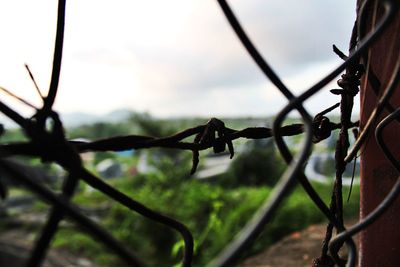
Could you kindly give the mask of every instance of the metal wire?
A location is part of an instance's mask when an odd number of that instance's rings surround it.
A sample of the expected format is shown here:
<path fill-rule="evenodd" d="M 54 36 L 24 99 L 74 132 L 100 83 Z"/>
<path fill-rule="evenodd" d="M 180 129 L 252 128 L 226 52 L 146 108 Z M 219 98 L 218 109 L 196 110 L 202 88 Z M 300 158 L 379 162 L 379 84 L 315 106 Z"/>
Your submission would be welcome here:
<path fill-rule="evenodd" d="M 58 208 L 73 219 L 77 224 L 81 226 L 95 238 L 102 242 L 116 253 L 120 257 L 130 263 L 131 266 L 144 266 L 138 258 L 133 254 L 123 245 L 112 237 L 106 230 L 100 227 L 85 216 L 80 213 L 79 209 L 71 204 L 63 198 L 56 195 L 48 189 L 40 184 L 34 181 L 28 176 L 10 163 L 3 159 L 0 159 L 0 168 L 6 173 L 10 173 L 13 177 L 42 198 L 47 202 L 52 204 L 54 208 Z"/>
<path fill-rule="evenodd" d="M 330 248 L 334 248 L 338 244 L 347 238 L 353 236 L 367 227 L 377 220 L 391 205 L 400 195 L 400 176 L 393 187 L 389 193 L 379 205 L 369 214 L 362 220 L 345 231 L 339 234 L 332 240 L 330 244 Z M 389 115 L 380 122 L 377 127 L 375 133 L 377 141 L 384 153 L 387 158 L 396 169 L 400 173 L 400 165 L 398 159 L 393 155 L 388 147 L 385 142 L 383 135 L 383 131 L 385 127 L 386 127 L 395 120 L 397 120 L 400 116 L 400 108 Z"/>
<path fill-rule="evenodd" d="M 365 10 L 370 1 L 364 1 L 361 6 L 348 57 L 334 48 L 345 61 L 326 76 L 299 96 L 295 96 L 257 50 L 225 0 L 217 0 L 231 27 L 256 64 L 264 74 L 288 100 L 288 104 L 279 112 L 273 123 L 273 128 L 255 127 L 238 130 L 227 128 L 222 121 L 213 118 L 206 124 L 184 130 L 174 135 L 161 138 L 134 135 L 109 138 L 92 142 L 79 142 L 67 140 L 64 134 L 62 122 L 53 108 L 58 89 L 58 84 L 61 68 L 65 19 L 65 0 L 59 0 L 57 26 L 52 73 L 48 94 L 43 98 L 43 105 L 33 118 L 24 118 L 11 107 L 0 101 L 0 111 L 19 125 L 24 131 L 30 141 L 0 145 L 0 169 L 11 174 L 26 187 L 52 206 L 49 217 L 36 243 L 27 263 L 29 267 L 40 266 L 61 221 L 68 217 L 84 228 L 88 233 L 106 245 L 131 266 L 145 266 L 145 260 L 140 259 L 102 228 L 82 214 L 70 201 L 79 181 L 83 181 L 112 199 L 145 217 L 174 229 L 181 234 L 185 245 L 182 266 L 191 266 L 193 258 L 193 237 L 187 227 L 182 223 L 150 209 L 102 181 L 83 167 L 79 153 L 90 151 L 116 151 L 130 149 L 145 149 L 153 147 L 165 147 L 193 151 L 193 173 L 196 169 L 199 160 L 199 151 L 213 147 L 215 152 L 222 152 L 226 144 L 233 158 L 234 152 L 232 141 L 239 138 L 259 139 L 273 137 L 280 153 L 288 165 L 286 170 L 268 198 L 233 241 L 214 259 L 207 266 L 218 267 L 232 266 L 251 245 L 279 209 L 283 200 L 289 197 L 295 185 L 299 182 L 310 198 L 321 212 L 340 233 L 330 241 L 327 239 L 331 256 L 337 265 L 352 267 L 356 264 L 356 248 L 352 237 L 358 232 L 366 228 L 387 210 L 400 193 L 400 179 L 379 206 L 363 220 L 347 229 L 344 228 L 340 205 L 341 197 L 341 167 L 353 159 L 371 130 L 371 126 L 385 109 L 393 112 L 380 122 L 376 130 L 377 141 L 393 166 L 400 172 L 400 164 L 388 148 L 382 136 L 383 129 L 395 120 L 400 119 L 400 109 L 396 109 L 388 102 L 400 80 L 400 60 L 398 60 L 389 82 L 353 148 L 347 153 L 347 147 L 337 152 L 338 170 L 335 201 L 339 201 L 335 208 L 329 208 L 314 189 L 304 174 L 304 167 L 312 151 L 312 142 L 324 139 L 334 130 L 341 129 L 346 138 L 348 129 L 359 125 L 350 121 L 353 95 L 350 97 L 343 95 L 341 104 L 342 118 L 340 123 L 327 123 L 321 134 L 321 120 L 327 112 L 338 106 L 330 107 L 313 118 L 302 104 L 313 96 L 345 70 L 349 71 L 357 65 L 366 52 L 398 15 L 399 5 L 396 0 L 385 0 L 380 3 L 385 11 L 375 30 L 367 33 L 364 26 Z M 19 170 L 4 158 L 15 155 L 25 155 L 56 163 L 63 167 L 69 173 L 64 182 L 61 195 L 57 195 Z M 304 133 L 304 140 L 300 154 L 292 155 L 283 137 Z M 299 112 L 303 123 L 283 126 L 284 121 L 290 112 L 295 110 Z M 348 250 L 348 256 L 344 263 L 337 254 L 339 249 L 345 243 Z M 53 121 L 53 129 L 47 129 L 45 123 L 49 120 Z M 193 143 L 184 140 L 189 136 L 195 136 Z"/>

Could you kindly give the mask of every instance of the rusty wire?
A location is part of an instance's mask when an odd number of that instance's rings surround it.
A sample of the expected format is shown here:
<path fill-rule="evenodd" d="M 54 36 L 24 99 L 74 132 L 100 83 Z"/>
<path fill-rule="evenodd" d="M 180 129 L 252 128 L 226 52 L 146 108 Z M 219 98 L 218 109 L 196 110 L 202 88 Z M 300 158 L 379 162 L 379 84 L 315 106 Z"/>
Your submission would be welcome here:
<path fill-rule="evenodd" d="M 400 178 L 389 194 L 379 206 L 362 221 L 346 229 L 343 224 L 342 207 L 341 177 L 345 165 L 353 159 L 360 147 L 364 143 L 372 125 L 385 108 L 392 113 L 380 122 L 376 130 L 376 138 L 383 151 L 395 168 L 400 172 L 400 166 L 396 158 L 387 147 L 382 137 L 382 131 L 387 125 L 400 118 L 400 110 L 391 106 L 389 100 L 400 79 L 400 64 L 398 60 L 388 85 L 383 91 L 376 107 L 352 149 L 348 152 L 348 129 L 358 126 L 358 122 L 351 122 L 351 115 L 354 97 L 358 91 L 358 80 L 362 74 L 359 68 L 359 62 L 373 42 L 377 40 L 398 13 L 399 5 L 396 0 L 386 0 L 379 3 L 385 7 L 385 13 L 374 31 L 366 33 L 361 22 L 365 16 L 364 11 L 367 1 L 363 2 L 351 42 L 348 57 L 334 47 L 335 52 L 345 60 L 342 64 L 299 96 L 295 96 L 270 66 L 257 50 L 242 28 L 240 23 L 225 0 L 217 0 L 232 28 L 247 51 L 264 74 L 288 100 L 288 104 L 279 112 L 273 124 L 273 128 L 255 127 L 237 130 L 226 127 L 223 122 L 215 118 L 211 119 L 208 123 L 184 130 L 171 136 L 160 138 L 135 135 L 108 138 L 91 142 L 68 141 L 64 135 L 62 122 L 52 107 L 57 95 L 62 56 L 65 18 L 65 0 L 59 0 L 57 26 L 52 75 L 48 94 L 43 98 L 43 105 L 32 118 L 25 118 L 11 107 L 0 101 L 0 111 L 19 125 L 30 141 L 0 145 L 0 169 L 11 174 L 26 187 L 52 206 L 49 217 L 26 265 L 32 267 L 41 265 L 60 222 L 68 217 L 84 228 L 91 235 L 101 241 L 131 266 L 145 266 L 145 260 L 140 259 L 129 249 L 109 235 L 107 231 L 79 212 L 76 206 L 70 202 L 79 181 L 83 181 L 90 185 L 115 201 L 148 218 L 172 228 L 181 234 L 185 245 L 182 266 L 191 266 L 193 255 L 193 236 L 184 224 L 150 209 L 107 184 L 84 168 L 79 154 L 88 151 L 117 151 L 131 149 L 145 149 L 153 147 L 164 147 L 191 151 L 193 155 L 193 166 L 191 172 L 195 172 L 199 159 L 199 151 L 212 148 L 216 154 L 225 150 L 227 145 L 232 158 L 234 154 L 232 140 L 240 138 L 259 139 L 273 137 L 282 156 L 289 166 L 269 197 L 260 208 L 258 212 L 225 250 L 208 265 L 212 267 L 231 266 L 251 244 L 271 219 L 284 199 L 288 197 L 296 184 L 300 183 L 310 198 L 329 221 L 327 236 L 320 260 L 315 262 L 316 266 L 330 266 L 322 259 L 328 255 L 328 245 L 332 264 L 351 267 L 356 265 L 356 251 L 352 236 L 372 223 L 387 209 L 400 193 Z M 312 151 L 312 143 L 318 142 L 328 137 L 332 130 L 341 129 L 336 152 L 336 165 L 337 173 L 331 207 L 327 206 L 312 186 L 303 171 L 306 162 Z M 6 158 L 15 155 L 22 155 L 40 158 L 44 161 L 57 163 L 67 171 L 68 175 L 64 182 L 61 195 L 57 195 L 20 171 Z M 338 85 L 343 88 L 332 93 L 341 94 L 341 123 L 330 122 L 324 114 L 339 106 L 339 103 L 319 113 L 313 119 L 302 104 L 344 71 L 346 71 Z M 303 133 L 305 137 L 301 152 L 293 157 L 282 137 Z M 283 126 L 283 122 L 292 110 L 298 110 L 304 123 Z M 337 253 L 345 242 L 349 252 L 347 259 L 340 259 Z M 333 227 L 337 229 L 338 235 L 331 240 Z M 45 126 L 48 121 L 53 121 L 53 126 L 50 130 Z M 195 136 L 193 143 L 185 140 L 190 136 Z M 40 92 L 28 68 L 36 89 Z"/>

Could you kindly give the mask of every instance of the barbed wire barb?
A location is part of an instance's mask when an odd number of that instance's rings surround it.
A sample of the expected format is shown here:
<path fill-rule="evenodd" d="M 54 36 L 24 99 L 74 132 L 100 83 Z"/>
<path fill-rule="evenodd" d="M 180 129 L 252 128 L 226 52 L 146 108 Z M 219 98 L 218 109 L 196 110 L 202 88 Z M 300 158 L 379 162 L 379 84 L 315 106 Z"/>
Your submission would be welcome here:
<path fill-rule="evenodd" d="M 342 176 L 345 166 L 353 159 L 372 131 L 374 123 L 378 123 L 375 134 L 379 145 L 390 162 L 400 173 L 400 166 L 395 155 L 390 151 L 383 137 L 383 129 L 395 121 L 400 121 L 400 109 L 391 105 L 390 100 L 400 80 L 400 60 L 398 59 L 387 85 L 382 89 L 382 83 L 374 76 L 369 67 L 365 68 L 367 75 L 372 78 L 373 90 L 381 89 L 376 106 L 352 148 L 350 148 L 348 131 L 359 126 L 359 122 L 351 120 L 354 96 L 358 93 L 359 81 L 365 70 L 359 63 L 370 47 L 383 33 L 398 15 L 399 5 L 395 0 L 386 0 L 378 2 L 384 11 L 374 30 L 367 32 L 364 25 L 366 1 L 362 2 L 350 42 L 348 56 L 333 44 L 333 51 L 344 61 L 307 90 L 297 96 L 289 89 L 257 49 L 244 30 L 228 3 L 224 0 L 217 1 L 230 26 L 252 59 L 268 80 L 272 82 L 288 102 L 277 114 L 272 127 L 250 127 L 238 130 L 227 127 L 223 121 L 213 117 L 206 123 L 180 131 L 170 136 L 160 137 L 140 135 L 110 136 L 106 138 L 92 141 L 68 140 L 60 117 L 53 107 L 58 93 L 62 61 L 66 12 L 66 0 L 58 0 L 57 21 L 51 77 L 48 93 L 44 97 L 27 64 L 25 66 L 37 92 L 43 101 L 43 106 L 38 108 L 5 88 L 0 88 L 5 93 L 37 111 L 33 117 L 25 118 L 13 107 L 0 100 L 0 112 L 13 121 L 21 128 L 28 141 L 5 143 L 0 144 L 0 170 L 9 174 L 51 206 L 49 216 L 33 247 L 27 266 L 36 267 L 41 265 L 61 222 L 66 219 L 72 220 L 88 233 L 113 251 L 130 266 L 146 266 L 146 262 L 134 253 L 135 248 L 128 248 L 109 233 L 109 229 L 104 229 L 81 212 L 71 200 L 80 181 L 99 191 L 113 201 L 144 217 L 173 229 L 181 236 L 184 244 L 181 266 L 192 267 L 194 252 L 194 238 L 188 227 L 182 222 L 149 208 L 106 182 L 91 172 L 82 164 L 81 153 L 89 152 L 120 151 L 135 149 L 168 148 L 192 152 L 192 168 L 187 171 L 194 175 L 200 162 L 200 151 L 212 148 L 214 153 L 229 153 L 231 160 L 235 154 L 234 139 L 273 139 L 281 156 L 287 164 L 287 168 L 269 197 L 234 240 L 209 263 L 208 267 L 228 267 L 236 263 L 274 216 L 283 201 L 288 198 L 296 185 L 300 184 L 310 199 L 329 222 L 325 239 L 322 243 L 321 255 L 313 261 L 314 267 L 331 266 L 335 265 L 353 267 L 357 264 L 357 254 L 353 236 L 377 220 L 391 205 L 400 193 L 400 178 L 381 204 L 363 220 L 345 229 L 343 215 Z M 329 138 L 334 130 L 339 130 L 339 138 L 337 142 L 335 156 L 336 181 L 334 185 L 331 206 L 327 206 L 304 173 L 305 164 L 313 151 L 313 144 Z M 63 182 L 61 194 L 57 194 L 21 171 L 7 158 L 21 155 L 39 159 L 43 162 L 52 162 L 62 167 L 67 173 Z M 332 93 L 341 97 L 341 101 L 312 116 L 303 104 L 340 75 L 338 82 L 339 89 L 331 89 Z M 283 137 L 301 134 L 304 138 L 298 154 L 292 153 Z M 299 112 L 301 122 L 288 125 L 282 125 L 292 111 Z M 340 122 L 333 122 L 327 117 L 328 113 L 340 107 Z M 0 183 L 0 198 L 7 198 L 7 187 Z M 339 251 L 344 244 L 349 252 L 346 258 L 339 257 Z M 391 112 L 387 117 L 378 122 L 379 117 L 385 109 Z M 335 228 L 338 235 L 332 234 Z"/>

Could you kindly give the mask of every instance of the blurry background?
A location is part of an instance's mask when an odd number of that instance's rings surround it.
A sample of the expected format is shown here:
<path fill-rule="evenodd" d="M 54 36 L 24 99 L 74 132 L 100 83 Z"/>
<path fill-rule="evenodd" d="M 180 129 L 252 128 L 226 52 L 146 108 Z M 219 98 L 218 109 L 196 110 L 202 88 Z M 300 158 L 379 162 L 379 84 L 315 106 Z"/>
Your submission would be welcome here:
<path fill-rule="evenodd" d="M 227 126 L 236 129 L 252 126 L 270 126 L 273 117 L 287 102 L 256 67 L 227 23 L 216 1 L 194 0 L 147 1 L 131 0 L 68 0 L 67 4 L 64 52 L 59 92 L 54 109 L 62 114 L 68 138 L 87 141 L 119 135 L 137 134 L 162 137 L 206 122 L 208 117 L 222 117 Z M 146 205 L 185 223 L 193 233 L 195 240 L 195 266 L 203 266 L 229 243 L 268 196 L 286 167 L 276 150 L 272 140 L 240 140 L 234 142 L 236 154 L 232 161 L 226 153 L 214 155 L 211 150 L 201 153 L 199 170 L 190 177 L 191 153 L 187 151 L 156 149 L 82 154 L 85 166 L 110 184 Z M 265 1 L 259 0 L 229 1 L 246 30 L 262 53 L 292 90 L 299 94 L 342 62 L 332 51 L 332 43 L 346 52 L 355 16 L 355 3 L 347 0 Z M 47 91 L 51 72 L 57 7 L 54 0 L 16 0 L 0 2 L 0 85 L 40 107 L 41 102 L 24 67 L 25 63 L 29 65 L 43 93 Z M 183 244 L 177 234 L 130 211 L 82 183 L 73 200 L 85 214 L 102 225 L 152 266 L 172 266 L 179 263 Z M 49 207 L 9 177 L 0 173 L 0 180 L 9 187 L 9 197 L 0 204 L 0 259 L 3 246 L 9 250 L 12 239 L 29 248 L 42 227 Z M 53 246 L 62 255 L 55 257 L 75 266 L 125 266 L 101 244 L 67 221 L 56 236 Z M 289 233 L 325 219 L 300 188 L 296 190 L 246 256 L 259 252 Z M 329 201 L 334 173 L 332 157 L 336 140 L 334 135 L 317 145 L 305 171 L 321 194 Z M 19 157 L 13 159 L 40 181 L 55 190 L 59 190 L 66 173 L 55 164 L 43 164 L 37 159 Z M 306 104 L 314 114 L 339 101 L 339 97 L 328 92 L 337 85 L 331 84 Z M 9 120 L 1 119 L 7 128 L 1 142 L 22 141 L 24 137 L 20 130 L 10 128 Z M 346 216 L 353 217 L 358 213 L 357 181 L 350 200 L 345 206 Z M 34 111 L 2 94 L 3 100 L 25 115 L 32 115 Z M 300 151 L 301 135 L 286 139 L 294 153 Z M 346 172 L 345 184 L 350 185 L 352 166 Z M 15 255 L 22 258 L 27 255 L 19 246 Z M 296 123 L 300 121 L 292 117 L 285 123 Z M 337 123 L 337 113 L 333 112 L 331 119 Z"/>
<path fill-rule="evenodd" d="M 286 101 L 262 74 L 239 42 L 223 15 L 216 1 L 193 0 L 149 1 L 131 0 L 101 1 L 89 0 L 75 1 L 67 1 L 66 28 L 62 72 L 56 109 L 62 113 L 81 112 L 101 115 L 117 109 L 127 109 L 141 112 L 145 111 L 157 116 L 262 116 L 276 114 Z M 342 0 L 272 1 L 253 0 L 245 1 L 229 1 L 244 27 L 262 53 L 292 90 L 300 92 L 313 84 L 342 61 L 332 52 L 332 43 L 346 52 L 355 16 L 355 1 Z M 0 45 L 0 86 L 5 87 L 39 105 L 40 101 L 24 67 L 25 62 L 29 65 L 43 92 L 47 91 L 50 78 L 56 17 L 57 1 L 47 0 L 0 1 L 0 35 L 2 40 Z M 308 103 L 314 112 L 321 110 L 321 103 L 326 107 L 340 98 L 328 94 L 328 88 Z"/>

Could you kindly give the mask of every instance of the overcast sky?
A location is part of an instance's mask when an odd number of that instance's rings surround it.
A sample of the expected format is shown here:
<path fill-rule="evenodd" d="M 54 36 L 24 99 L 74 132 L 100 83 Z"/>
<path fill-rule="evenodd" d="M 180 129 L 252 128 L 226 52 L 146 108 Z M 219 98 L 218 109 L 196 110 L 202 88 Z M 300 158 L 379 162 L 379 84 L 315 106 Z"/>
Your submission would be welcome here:
<path fill-rule="evenodd" d="M 117 109 L 126 108 L 138 111 L 147 111 L 157 116 L 186 116 L 190 115 L 213 116 L 259 116 L 276 114 L 286 101 L 261 73 L 238 41 L 215 0 L 67 0 L 67 7 L 64 52 L 59 92 L 55 107 L 60 112 L 86 112 L 101 114 Z M 297 95 L 341 62 L 332 52 L 332 43 L 346 51 L 355 15 L 355 1 L 345 0 L 245 0 L 229 1 L 244 27 L 267 60 Z M 41 102 L 24 67 L 25 62 L 29 65 L 42 91 L 46 92 L 49 84 L 53 51 L 57 5 L 55 0 L 0 0 L 0 86 L 5 87 L 39 106 Z M 308 104 L 312 111 L 316 112 L 338 101 L 338 97 L 325 93 L 335 85 L 331 85 Z M 26 112 L 26 107 L 17 105 L 18 110 Z M 7 98 L 1 94 L 1 99 Z"/>

